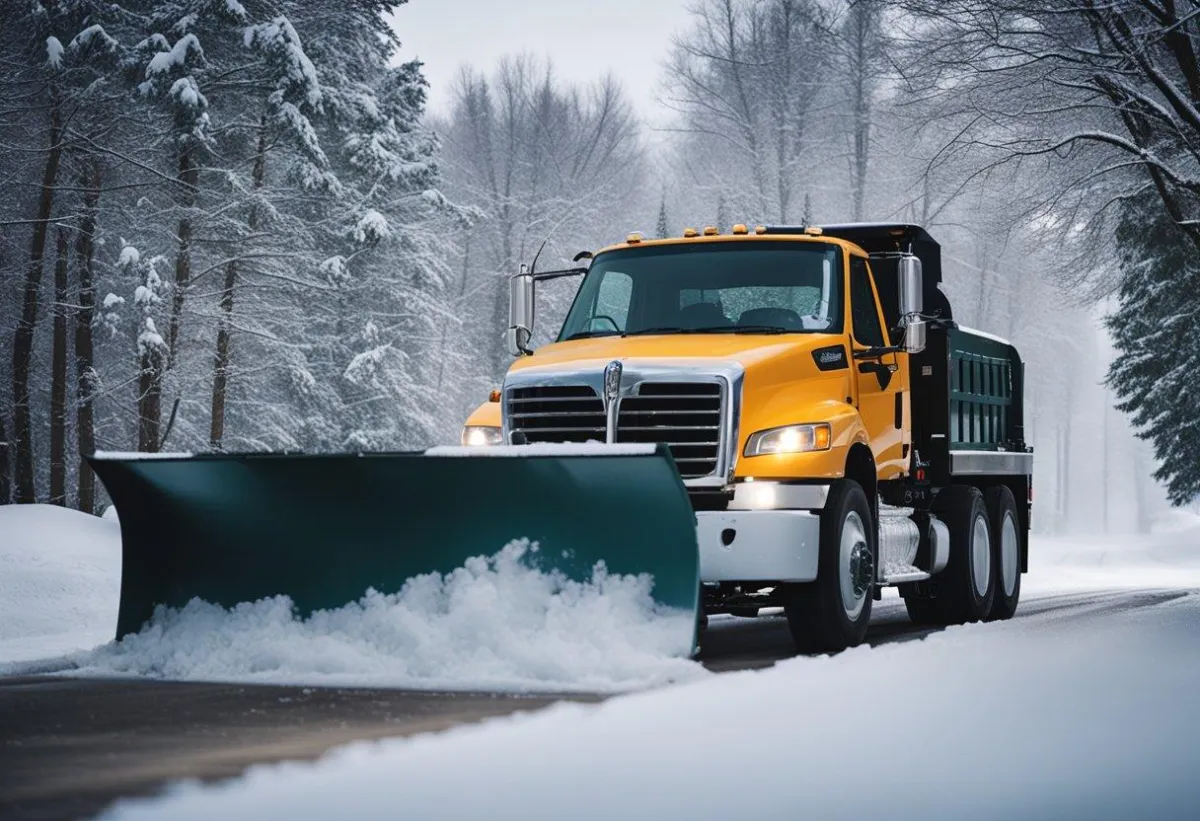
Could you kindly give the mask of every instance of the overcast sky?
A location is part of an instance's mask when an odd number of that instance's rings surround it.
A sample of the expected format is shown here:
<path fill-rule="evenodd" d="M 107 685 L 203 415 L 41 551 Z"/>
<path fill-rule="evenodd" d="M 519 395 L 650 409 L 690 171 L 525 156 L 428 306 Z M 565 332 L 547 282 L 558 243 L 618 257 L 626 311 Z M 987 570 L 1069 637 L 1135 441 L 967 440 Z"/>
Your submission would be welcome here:
<path fill-rule="evenodd" d="M 435 0 L 411 0 L 394 15 L 394 26 L 402 43 L 401 59 L 420 58 L 425 64 L 425 73 L 431 85 L 430 109 L 435 112 L 445 111 L 448 87 L 463 62 L 490 69 L 501 56 L 525 51 L 552 58 L 561 78 L 586 82 L 610 70 L 622 80 L 638 112 L 652 121 L 655 117 L 654 96 L 661 63 L 673 32 L 684 23 L 686 0 Z"/>

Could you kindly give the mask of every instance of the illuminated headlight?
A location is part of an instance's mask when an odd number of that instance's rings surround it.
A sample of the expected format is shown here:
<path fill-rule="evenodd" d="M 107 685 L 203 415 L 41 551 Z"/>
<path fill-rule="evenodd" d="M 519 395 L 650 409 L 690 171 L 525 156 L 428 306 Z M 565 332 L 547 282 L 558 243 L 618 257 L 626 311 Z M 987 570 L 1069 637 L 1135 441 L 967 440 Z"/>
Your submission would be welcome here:
<path fill-rule="evenodd" d="M 488 426 L 465 426 L 462 433 L 461 440 L 463 446 L 487 446 L 498 445 L 502 443 L 502 434 L 500 428 Z"/>
<path fill-rule="evenodd" d="M 745 457 L 773 454 L 785 454 L 828 450 L 831 446 L 831 429 L 828 423 L 792 425 L 756 432 L 749 437 L 745 450 Z"/>

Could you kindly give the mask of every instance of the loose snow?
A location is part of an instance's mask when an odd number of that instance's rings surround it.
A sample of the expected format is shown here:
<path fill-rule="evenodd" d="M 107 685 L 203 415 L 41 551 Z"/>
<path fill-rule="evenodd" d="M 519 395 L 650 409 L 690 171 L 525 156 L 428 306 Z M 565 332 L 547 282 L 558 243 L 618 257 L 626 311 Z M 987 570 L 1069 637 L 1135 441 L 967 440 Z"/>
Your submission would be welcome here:
<path fill-rule="evenodd" d="M 631 695 L 592 706 L 570 705 L 414 738 L 355 744 L 335 750 L 319 762 L 254 767 L 239 779 L 217 785 L 177 784 L 162 798 L 120 802 L 104 817 L 126 821 L 157 818 L 422 819 L 680 819 L 956 819 L 1110 819 L 1191 817 L 1200 798 L 1200 711 L 1197 707 L 1200 594 L 1184 595 L 1164 603 L 1082 619 L 1050 612 L 1010 622 L 950 628 L 918 641 L 852 649 L 835 657 L 794 658 L 767 670 L 710 677 L 704 681 Z"/>
<path fill-rule="evenodd" d="M 534 571 L 526 561 L 537 546 L 514 541 L 492 558 L 477 557 L 449 574 L 413 577 L 396 595 L 368 591 L 361 600 L 302 619 L 295 614 L 290 600 L 283 596 L 242 604 L 230 611 L 195 599 L 181 610 L 161 609 L 143 631 L 113 643 L 120 579 L 119 523 L 49 506 L 0 506 L 0 674 L 40 670 L 83 676 L 141 676 L 164 679 L 522 691 L 615 691 L 648 687 L 708 675 L 684 657 L 690 648 L 679 639 L 690 634 L 691 613 L 662 609 L 651 598 L 651 578 L 608 574 L 601 565 L 587 582 L 572 582 L 560 573 Z M 28 664 L 30 660 L 87 647 L 95 649 Z"/>
<path fill-rule="evenodd" d="M 0 662 L 26 661 L 96 646 L 114 638 L 120 586 L 121 562 L 120 531 L 117 522 L 49 505 L 0 505 Z"/>
<path fill-rule="evenodd" d="M 64 48 L 59 40 L 54 35 L 46 38 L 47 58 L 47 64 L 54 68 L 59 68 L 61 67 Z"/>

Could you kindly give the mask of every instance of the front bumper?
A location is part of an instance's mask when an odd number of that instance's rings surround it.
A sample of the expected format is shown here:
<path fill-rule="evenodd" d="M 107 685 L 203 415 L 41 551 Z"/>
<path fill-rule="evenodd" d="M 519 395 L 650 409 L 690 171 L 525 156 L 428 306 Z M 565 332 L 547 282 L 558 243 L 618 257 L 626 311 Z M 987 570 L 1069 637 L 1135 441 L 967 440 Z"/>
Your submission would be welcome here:
<path fill-rule="evenodd" d="M 804 510 L 730 510 L 726 511 L 696 511 L 697 535 L 700 557 L 701 582 L 744 581 L 787 582 L 808 582 L 817 579 L 820 519 L 818 514 Z"/>

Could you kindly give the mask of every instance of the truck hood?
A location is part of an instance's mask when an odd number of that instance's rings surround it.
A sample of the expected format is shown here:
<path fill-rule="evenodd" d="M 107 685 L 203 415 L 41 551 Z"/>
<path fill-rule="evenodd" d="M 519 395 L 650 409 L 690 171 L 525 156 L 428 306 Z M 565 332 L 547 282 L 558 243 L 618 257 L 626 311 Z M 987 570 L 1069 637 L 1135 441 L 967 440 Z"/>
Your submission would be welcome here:
<path fill-rule="evenodd" d="M 775 335 L 730 334 L 662 335 L 627 337 L 601 337 L 550 344 L 537 349 L 534 355 L 520 358 L 511 366 L 510 371 L 526 374 L 541 369 L 552 371 L 567 369 L 601 369 L 613 360 L 652 360 L 664 364 L 673 360 L 723 360 L 740 363 L 748 373 L 770 363 L 796 359 L 800 369 L 816 371 L 811 353 L 814 349 L 845 343 L 844 335 L 804 333 Z"/>

